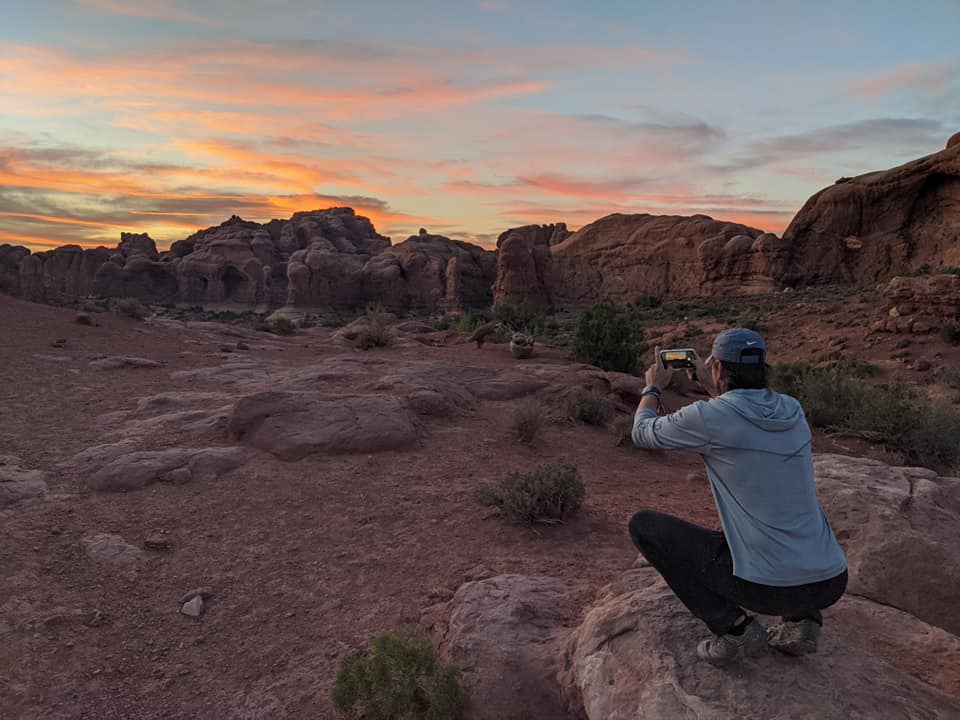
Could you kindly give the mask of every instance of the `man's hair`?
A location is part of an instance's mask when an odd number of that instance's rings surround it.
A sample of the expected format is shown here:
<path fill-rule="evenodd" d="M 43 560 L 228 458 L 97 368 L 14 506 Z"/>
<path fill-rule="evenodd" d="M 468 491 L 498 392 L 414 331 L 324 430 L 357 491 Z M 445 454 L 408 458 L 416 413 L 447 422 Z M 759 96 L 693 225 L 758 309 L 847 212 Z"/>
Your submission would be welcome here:
<path fill-rule="evenodd" d="M 762 357 L 758 363 L 735 363 L 720 361 L 723 371 L 721 378 L 722 389 L 724 392 L 737 389 L 764 389 L 768 387 L 767 367 Z"/>

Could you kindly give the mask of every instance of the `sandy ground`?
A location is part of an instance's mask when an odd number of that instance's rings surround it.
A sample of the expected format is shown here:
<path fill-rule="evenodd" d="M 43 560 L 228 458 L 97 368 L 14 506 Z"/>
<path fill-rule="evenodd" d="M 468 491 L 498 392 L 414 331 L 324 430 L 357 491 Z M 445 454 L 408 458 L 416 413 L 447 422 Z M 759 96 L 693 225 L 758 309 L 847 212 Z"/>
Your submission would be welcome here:
<path fill-rule="evenodd" d="M 57 466 L 84 448 L 112 441 L 97 417 L 131 407 L 144 396 L 170 390 L 223 391 L 209 380 L 172 381 L 172 372 L 222 363 L 221 343 L 196 330 L 153 325 L 111 315 L 97 315 L 97 328 L 73 324 L 74 312 L 0 298 L 0 453 L 20 456 L 24 466 L 50 471 L 49 494 L 0 512 L 0 718 L 333 718 L 330 693 L 340 660 L 379 632 L 417 621 L 424 608 L 449 598 L 462 582 L 502 573 L 543 574 L 564 578 L 586 604 L 604 584 L 636 561 L 625 527 L 634 511 L 648 506 L 717 527 L 715 511 L 698 457 L 685 453 L 657 454 L 616 446 L 609 430 L 551 423 L 534 449 L 513 440 L 505 421 L 516 402 L 488 402 L 448 422 L 431 424 L 419 447 L 403 451 L 337 457 L 313 456 L 287 464 L 262 453 L 216 482 L 155 485 L 127 493 L 94 493 L 76 468 Z M 566 525 L 535 531 L 507 524 L 472 500 L 477 486 L 561 456 L 577 462 L 588 491 L 583 511 Z M 112 532 L 141 548 L 148 533 L 164 533 L 173 544 L 170 550 L 148 550 L 135 576 L 94 564 L 83 551 L 82 538 Z M 436 358 L 500 368 L 517 367 L 504 346 L 370 350 L 389 358 Z M 246 354 L 296 368 L 325 354 L 325 330 L 285 341 L 256 344 Z M 87 362 L 98 355 L 133 355 L 165 362 L 160 369 L 91 370 Z M 179 615 L 181 595 L 201 586 L 213 592 L 200 619 Z M 863 452 L 866 448 L 817 436 L 818 451 Z M 166 447 L 191 440 L 174 435 L 146 439 L 144 447 Z M 562 363 L 566 352 L 546 349 L 540 356 Z"/>

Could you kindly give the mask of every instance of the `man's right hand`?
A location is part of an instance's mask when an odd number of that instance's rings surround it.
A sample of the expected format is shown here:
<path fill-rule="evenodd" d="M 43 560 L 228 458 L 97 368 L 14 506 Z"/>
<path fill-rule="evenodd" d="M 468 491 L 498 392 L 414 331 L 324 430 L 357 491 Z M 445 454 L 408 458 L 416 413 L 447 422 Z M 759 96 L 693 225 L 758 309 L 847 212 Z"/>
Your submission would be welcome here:
<path fill-rule="evenodd" d="M 712 397 L 717 396 L 716 388 L 713 382 L 712 373 L 698 353 L 695 350 L 693 360 L 695 378 L 707 393 Z"/>

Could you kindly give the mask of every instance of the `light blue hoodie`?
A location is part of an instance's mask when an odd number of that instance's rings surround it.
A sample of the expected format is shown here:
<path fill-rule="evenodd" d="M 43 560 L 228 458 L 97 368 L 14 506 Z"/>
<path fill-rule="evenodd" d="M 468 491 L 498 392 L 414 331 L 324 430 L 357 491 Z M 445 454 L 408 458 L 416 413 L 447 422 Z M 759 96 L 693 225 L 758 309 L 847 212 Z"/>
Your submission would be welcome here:
<path fill-rule="evenodd" d="M 637 409 L 631 438 L 638 447 L 652 449 L 687 449 L 701 454 L 733 560 L 734 575 L 747 581 L 774 586 L 795 586 L 829 579 L 846 570 L 846 561 L 821 508 L 815 490 L 810 431 L 798 400 L 767 389 L 736 389 L 708 401 L 700 401 L 663 417 L 648 409 Z"/>

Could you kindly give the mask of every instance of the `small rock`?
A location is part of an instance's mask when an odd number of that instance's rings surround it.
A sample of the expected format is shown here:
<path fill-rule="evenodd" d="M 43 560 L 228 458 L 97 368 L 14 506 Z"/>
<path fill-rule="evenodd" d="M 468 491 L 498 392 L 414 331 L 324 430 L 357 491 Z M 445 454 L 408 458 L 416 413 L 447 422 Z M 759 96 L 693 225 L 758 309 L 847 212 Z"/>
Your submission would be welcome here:
<path fill-rule="evenodd" d="M 198 617 L 201 615 L 203 607 L 203 601 L 200 595 L 196 595 L 190 600 L 184 603 L 181 608 L 181 613 L 191 617 Z"/>
<path fill-rule="evenodd" d="M 65 338 L 61 338 L 54 340 L 50 345 L 55 348 L 62 348 L 66 345 L 67 341 Z"/>
<path fill-rule="evenodd" d="M 888 312 L 889 317 L 892 318 L 896 318 L 900 317 L 901 313 L 897 307 L 892 307 Z"/>
<path fill-rule="evenodd" d="M 242 341 L 238 341 L 236 344 L 236 349 L 239 350 L 249 350 L 250 346 L 246 343 Z"/>
<path fill-rule="evenodd" d="M 918 360 L 915 365 L 914 369 L 919 372 L 926 371 L 930 370 L 932 366 L 930 362 L 925 360 Z"/>
<path fill-rule="evenodd" d="M 146 549 L 159 550 L 167 550 L 172 548 L 172 541 L 167 537 L 158 533 L 152 533 L 146 537 L 143 544 Z"/>
<path fill-rule="evenodd" d="M 897 349 L 901 349 L 909 347 L 912 341 L 908 338 L 902 338 L 896 342 L 895 347 Z"/>
<path fill-rule="evenodd" d="M 93 320 L 90 314 L 83 312 L 78 312 L 73 320 L 77 324 L 87 326 L 93 326 Z"/>
<path fill-rule="evenodd" d="M 235 350 L 234 346 L 228 345 L 221 345 L 220 347 L 220 351 L 224 353 L 231 353 Z"/>

